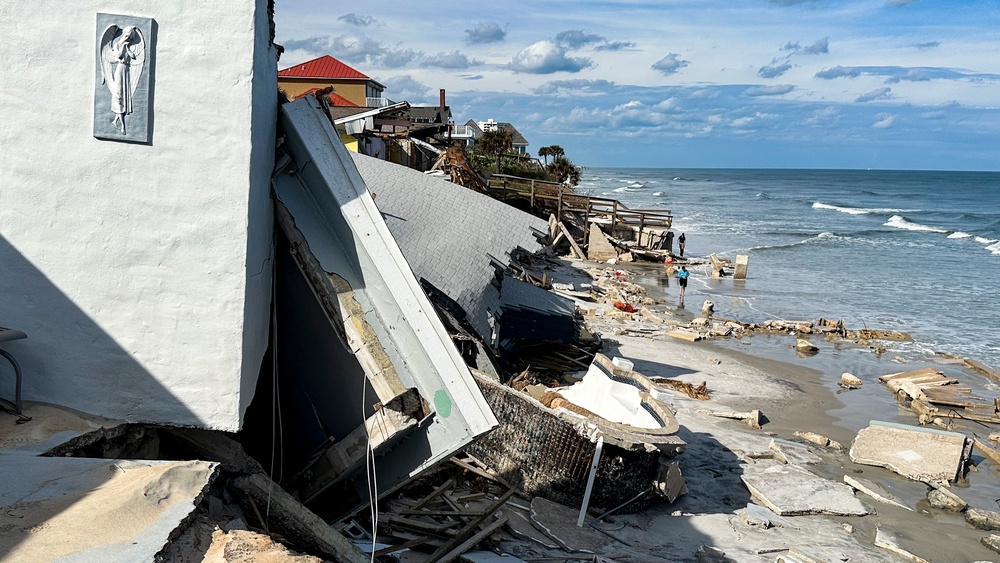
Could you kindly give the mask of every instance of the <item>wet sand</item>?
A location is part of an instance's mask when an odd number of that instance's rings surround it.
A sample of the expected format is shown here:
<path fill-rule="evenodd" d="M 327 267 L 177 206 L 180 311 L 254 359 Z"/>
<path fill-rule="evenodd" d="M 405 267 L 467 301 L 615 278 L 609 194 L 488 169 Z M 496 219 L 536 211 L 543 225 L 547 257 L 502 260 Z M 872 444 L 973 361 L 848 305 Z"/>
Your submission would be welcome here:
<path fill-rule="evenodd" d="M 606 353 L 632 359 L 636 370 L 649 377 L 670 377 L 697 385 L 706 380 L 712 399 L 704 403 L 679 395 L 672 401 L 689 449 L 679 457 L 690 492 L 671 505 L 665 504 L 619 519 L 633 525 L 620 530 L 634 546 L 671 550 L 670 561 L 694 560 L 694 552 L 701 544 L 720 548 L 736 561 L 774 561 L 774 555 L 757 554 L 755 550 L 798 545 L 821 545 L 852 557 L 853 561 L 898 561 L 898 557 L 873 546 L 876 526 L 890 528 L 904 535 L 904 547 L 931 561 L 957 561 L 1000 560 L 978 542 L 987 533 L 967 526 L 962 516 L 926 507 L 924 484 L 908 480 L 888 470 L 851 463 L 847 453 L 813 447 L 824 463 L 808 467 L 813 473 L 840 483 L 846 474 L 873 480 L 902 499 L 915 512 L 880 504 L 859 492 L 856 496 L 876 512 L 866 517 L 809 516 L 792 517 L 800 529 L 755 529 L 740 522 L 737 513 L 751 498 L 740 478 L 744 461 L 737 457 L 740 451 L 766 451 L 771 437 L 793 440 L 795 431 L 816 432 L 849 447 L 855 435 L 873 419 L 918 425 L 914 415 L 898 406 L 890 393 L 875 379 L 880 375 L 932 366 L 960 379 L 987 397 L 994 396 L 993 384 L 965 369 L 927 359 L 903 360 L 904 351 L 889 343 L 887 352 L 877 356 L 867 346 L 816 339 L 819 354 L 805 358 L 796 356 L 793 336 L 758 336 L 691 343 L 664 336 L 641 337 L 617 334 L 628 322 L 591 315 L 587 323 L 606 340 Z M 646 288 L 647 296 L 660 301 L 649 308 L 668 323 L 685 323 L 699 315 L 704 296 L 688 291 L 685 310 L 677 308 L 677 287 L 658 276 L 660 265 L 626 264 L 615 268 L 636 273 L 630 280 Z M 989 461 L 970 474 L 968 486 L 957 485 L 952 489 L 973 506 L 1000 511 L 992 500 L 1000 497 L 1000 485 Z M 768 421 L 761 430 L 752 430 L 739 421 L 704 416 L 698 410 L 746 410 L 761 409 Z M 861 389 L 845 391 L 836 387 L 842 372 L 852 372 L 866 382 Z M 572 262 L 576 268 L 601 267 L 592 263 Z M 982 463 L 982 457 L 974 454 L 973 463 Z M 853 526 L 853 534 L 845 530 L 843 523 Z M 988 429 L 981 427 L 974 429 L 982 436 Z"/>

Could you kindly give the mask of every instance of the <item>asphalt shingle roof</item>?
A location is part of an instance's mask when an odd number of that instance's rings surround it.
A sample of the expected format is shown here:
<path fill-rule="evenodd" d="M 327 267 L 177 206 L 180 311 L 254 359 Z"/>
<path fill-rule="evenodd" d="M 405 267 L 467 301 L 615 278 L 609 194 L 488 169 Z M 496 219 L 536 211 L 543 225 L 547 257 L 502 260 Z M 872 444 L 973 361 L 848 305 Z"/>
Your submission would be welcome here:
<path fill-rule="evenodd" d="M 544 233 L 548 230 L 547 222 L 489 197 L 452 183 L 399 165 L 358 154 L 352 154 L 356 165 L 369 190 L 375 194 L 375 202 L 416 277 L 424 279 L 453 299 L 466 312 L 466 319 L 484 341 L 490 342 L 492 331 L 488 319 L 488 313 L 500 317 L 500 291 L 491 283 L 496 271 L 491 264 L 490 255 L 506 263 L 512 250 L 519 246 L 532 253 L 542 247 L 531 229 Z M 534 303 L 544 303 L 535 296 Z"/>

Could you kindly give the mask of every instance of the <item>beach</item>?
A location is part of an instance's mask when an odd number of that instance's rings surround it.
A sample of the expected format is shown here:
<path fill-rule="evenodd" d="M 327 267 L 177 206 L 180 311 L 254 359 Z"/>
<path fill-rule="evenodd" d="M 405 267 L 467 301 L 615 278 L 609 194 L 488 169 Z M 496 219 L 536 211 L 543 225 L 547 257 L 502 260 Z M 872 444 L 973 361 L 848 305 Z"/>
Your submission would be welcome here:
<path fill-rule="evenodd" d="M 635 514 L 617 514 L 598 524 L 617 539 L 604 555 L 635 560 L 700 561 L 695 554 L 703 545 L 717 548 L 727 555 L 719 561 L 772 561 L 791 547 L 804 546 L 850 557 L 850 561 L 898 561 L 898 556 L 873 545 L 877 528 L 895 531 L 902 546 L 929 561 L 986 561 L 995 555 L 978 542 L 987 533 L 970 527 L 960 515 L 928 507 L 925 497 L 929 487 L 882 468 L 854 464 L 846 453 L 858 431 L 874 419 L 916 426 L 917 422 L 910 410 L 898 407 L 891 393 L 875 379 L 880 375 L 934 366 L 985 392 L 982 376 L 947 361 L 902 363 L 893 343 L 879 342 L 879 354 L 866 344 L 812 338 L 820 350 L 815 356 L 798 356 L 793 335 L 766 335 L 687 342 L 665 335 L 672 325 L 688 325 L 700 312 L 705 296 L 688 294 L 684 309 L 677 307 L 677 286 L 666 286 L 661 278 L 667 271 L 661 264 L 640 263 L 607 265 L 565 260 L 565 266 L 552 273 L 552 280 L 578 284 L 586 281 L 580 271 L 610 268 L 646 289 L 646 296 L 656 301 L 647 307 L 653 315 L 635 315 L 634 320 L 626 319 L 606 305 L 579 301 L 590 329 L 602 335 L 604 354 L 632 360 L 635 370 L 650 378 L 670 378 L 697 386 L 705 381 L 712 399 L 702 402 L 674 392 L 671 401 L 681 428 L 678 435 L 689 444 L 678 458 L 689 491 L 671 504 L 663 503 Z M 784 518 L 792 527 L 748 525 L 738 514 L 753 499 L 740 476 L 767 460 L 753 461 L 753 452 L 767 452 L 772 438 L 798 442 L 822 460 L 806 467 L 818 477 L 842 484 L 845 475 L 875 481 L 912 510 L 882 504 L 858 492 L 857 496 L 873 513 L 866 516 L 807 515 Z M 994 465 L 974 454 L 972 464 L 981 465 L 953 490 L 972 506 L 993 510 L 998 486 Z M 767 420 L 759 431 L 740 421 L 706 415 L 704 411 L 749 411 L 758 408 Z M 796 431 L 819 434 L 842 444 L 845 450 L 820 447 L 795 436 Z M 854 373 L 865 382 L 861 388 L 847 391 L 836 385 L 845 370 Z M 962 431 L 984 433 L 987 427 L 966 427 Z"/>

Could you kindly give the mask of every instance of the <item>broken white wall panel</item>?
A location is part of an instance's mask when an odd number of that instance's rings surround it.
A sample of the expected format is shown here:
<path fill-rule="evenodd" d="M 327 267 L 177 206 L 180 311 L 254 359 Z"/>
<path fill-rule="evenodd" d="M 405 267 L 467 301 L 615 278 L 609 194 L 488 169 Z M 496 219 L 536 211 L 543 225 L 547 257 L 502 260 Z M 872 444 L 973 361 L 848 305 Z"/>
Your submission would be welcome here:
<path fill-rule="evenodd" d="M 960 476 L 971 453 L 971 444 L 963 434 L 924 427 L 917 427 L 873 420 L 869 426 L 860 430 L 852 445 L 849 453 L 852 461 L 859 464 L 886 467 L 905 477 L 915 480 L 953 481 Z"/>
<path fill-rule="evenodd" d="M 4 305 L 2 324 L 26 331 L 28 338 L 8 346 L 24 368 L 24 399 L 57 404 L 117 419 L 237 431 L 252 394 L 268 338 L 272 217 L 269 188 L 273 163 L 276 110 L 276 51 L 271 42 L 267 0 L 206 1 L 191 6 L 164 0 L 135 3 L 111 3 L 95 4 L 15 0 L 0 4 L 0 37 L 5 50 L 43 55 L 5 58 L 0 103 L 4 123 L 0 137 L 0 300 Z M 146 138 L 131 138 L 138 113 L 118 115 L 110 104 L 110 93 L 98 62 L 103 37 L 112 26 L 129 26 L 139 19 L 149 24 L 141 48 L 137 38 L 132 52 L 145 56 L 140 75 L 148 94 Z M 47 108 L 26 100 L 50 89 L 57 80 L 60 103 Z M 120 139 L 110 135 L 119 116 L 126 126 Z"/>
<path fill-rule="evenodd" d="M 340 335 L 339 342 L 328 342 L 329 348 L 347 347 L 356 359 L 354 366 L 342 366 L 357 375 L 357 362 L 378 398 L 370 396 L 368 405 L 380 399 L 384 404 L 406 390 L 414 387 L 433 414 L 375 464 L 381 493 L 450 456 L 498 423 L 411 271 L 356 168 L 330 122 L 313 97 L 308 96 L 282 106 L 280 125 L 292 163 L 272 179 L 281 228 L 289 240 L 299 268 L 317 299 L 316 308 L 322 307 L 326 321 Z M 344 375 L 339 365 L 326 365 L 323 370 L 284 375 L 282 380 L 315 380 L 335 392 L 338 379 Z M 336 408 L 317 401 L 316 409 L 355 418 L 355 426 L 361 424 L 361 395 L 351 398 L 356 413 L 337 413 Z"/>

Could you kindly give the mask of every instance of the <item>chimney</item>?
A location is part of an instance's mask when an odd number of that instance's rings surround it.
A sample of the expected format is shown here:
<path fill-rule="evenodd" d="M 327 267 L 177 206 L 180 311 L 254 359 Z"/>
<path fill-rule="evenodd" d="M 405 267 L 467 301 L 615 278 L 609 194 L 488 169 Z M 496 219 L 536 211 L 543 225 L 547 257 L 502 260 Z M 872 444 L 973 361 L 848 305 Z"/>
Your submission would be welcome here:
<path fill-rule="evenodd" d="M 439 92 L 439 96 L 440 100 L 439 109 L 443 112 L 446 106 L 446 96 L 445 89 L 441 88 Z"/>

